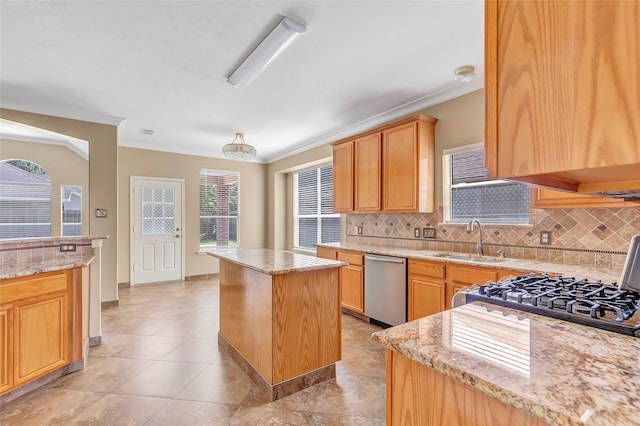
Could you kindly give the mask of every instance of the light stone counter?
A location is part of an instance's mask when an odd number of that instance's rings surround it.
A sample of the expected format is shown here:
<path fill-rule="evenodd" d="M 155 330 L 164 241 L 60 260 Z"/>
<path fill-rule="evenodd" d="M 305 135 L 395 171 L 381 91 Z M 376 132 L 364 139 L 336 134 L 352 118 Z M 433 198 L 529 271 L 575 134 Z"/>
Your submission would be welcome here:
<path fill-rule="evenodd" d="M 613 268 L 595 267 L 562 264 L 523 259 L 509 258 L 503 261 L 491 262 L 478 262 L 471 257 L 467 259 L 452 259 L 435 256 L 443 251 L 418 250 L 406 248 L 364 244 L 348 244 L 332 243 L 330 244 L 318 244 L 318 246 L 343 250 L 349 250 L 367 253 L 427 260 L 449 263 L 474 265 L 475 266 L 508 269 L 516 271 L 520 270 L 524 272 L 533 271 L 551 273 L 558 275 L 569 276 L 582 279 L 587 278 L 591 280 L 601 280 L 606 283 L 616 282 L 620 279 L 621 271 Z"/>
<path fill-rule="evenodd" d="M 640 425 L 640 339 L 573 323 L 477 302 L 374 333 L 372 338 L 390 350 L 398 352 L 416 362 L 474 388 L 495 399 L 524 411 L 552 425 Z"/>
<path fill-rule="evenodd" d="M 304 255 L 282 250 L 262 249 L 237 249 L 235 250 L 222 250 L 206 252 L 207 255 L 230 261 L 237 264 L 266 274 L 272 275 L 285 274 L 293 272 L 301 272 L 346 266 L 346 263 L 333 260 L 319 258 L 312 256 Z"/>
<path fill-rule="evenodd" d="M 88 266 L 94 259 L 94 255 L 86 255 L 81 257 L 77 257 L 49 259 L 31 262 L 3 263 L 0 273 L 0 279 L 4 279 L 20 277 L 38 274 L 42 273 Z"/>

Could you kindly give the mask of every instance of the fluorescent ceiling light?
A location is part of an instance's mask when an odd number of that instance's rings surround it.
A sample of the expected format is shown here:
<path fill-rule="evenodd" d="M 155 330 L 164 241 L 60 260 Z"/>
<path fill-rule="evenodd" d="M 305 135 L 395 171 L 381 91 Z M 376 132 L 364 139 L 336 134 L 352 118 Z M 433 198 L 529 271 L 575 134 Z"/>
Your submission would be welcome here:
<path fill-rule="evenodd" d="M 228 83 L 236 87 L 244 87 L 261 72 L 290 44 L 294 41 L 297 36 L 306 31 L 306 26 L 285 16 L 280 21 L 277 25 L 244 60 L 232 73 L 227 79 Z"/>

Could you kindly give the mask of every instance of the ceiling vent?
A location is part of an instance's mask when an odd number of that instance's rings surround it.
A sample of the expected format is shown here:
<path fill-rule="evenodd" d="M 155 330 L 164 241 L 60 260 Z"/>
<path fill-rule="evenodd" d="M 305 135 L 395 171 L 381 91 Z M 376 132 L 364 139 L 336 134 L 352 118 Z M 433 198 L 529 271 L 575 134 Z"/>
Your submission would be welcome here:
<path fill-rule="evenodd" d="M 148 129 L 140 128 L 139 131 L 140 134 L 151 136 L 155 133 L 155 131 L 151 129 Z"/>

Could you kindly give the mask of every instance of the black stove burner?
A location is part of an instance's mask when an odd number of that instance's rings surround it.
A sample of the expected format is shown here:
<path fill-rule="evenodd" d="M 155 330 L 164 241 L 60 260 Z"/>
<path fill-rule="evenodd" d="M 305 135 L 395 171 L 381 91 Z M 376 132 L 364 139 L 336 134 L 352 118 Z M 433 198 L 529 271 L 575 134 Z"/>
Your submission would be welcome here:
<path fill-rule="evenodd" d="M 479 300 L 532 312 L 635 336 L 640 337 L 640 293 L 619 290 L 615 283 L 607 285 L 598 280 L 594 282 L 566 277 L 551 277 L 544 275 L 528 274 L 495 283 L 491 282 L 480 287 L 477 293 L 466 293 L 467 301 Z"/>

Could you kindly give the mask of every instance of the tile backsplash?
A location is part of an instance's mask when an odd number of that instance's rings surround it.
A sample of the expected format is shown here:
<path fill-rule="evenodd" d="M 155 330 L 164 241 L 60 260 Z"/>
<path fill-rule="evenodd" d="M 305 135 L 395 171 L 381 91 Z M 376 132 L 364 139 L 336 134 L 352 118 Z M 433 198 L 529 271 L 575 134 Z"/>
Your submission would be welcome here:
<path fill-rule="evenodd" d="M 530 224 L 516 225 L 483 225 L 483 239 L 485 246 L 485 254 L 496 255 L 498 250 L 504 250 L 507 257 L 528 259 L 589 266 L 622 267 L 631 236 L 640 233 L 640 207 L 625 208 L 561 209 L 530 209 Z M 346 215 L 346 242 L 379 244 L 400 247 L 474 253 L 478 229 L 466 233 L 466 224 L 443 223 L 442 208 L 435 213 L 359 214 Z M 414 228 L 436 227 L 436 239 L 414 238 Z M 540 231 L 551 231 L 551 245 L 540 245 Z M 357 235 L 357 229 L 362 226 L 362 235 Z"/>

